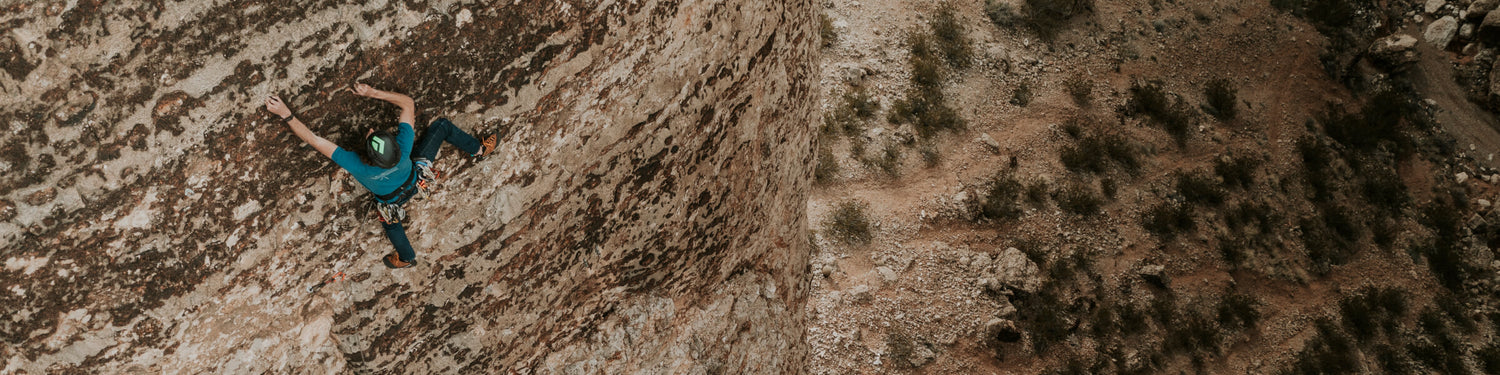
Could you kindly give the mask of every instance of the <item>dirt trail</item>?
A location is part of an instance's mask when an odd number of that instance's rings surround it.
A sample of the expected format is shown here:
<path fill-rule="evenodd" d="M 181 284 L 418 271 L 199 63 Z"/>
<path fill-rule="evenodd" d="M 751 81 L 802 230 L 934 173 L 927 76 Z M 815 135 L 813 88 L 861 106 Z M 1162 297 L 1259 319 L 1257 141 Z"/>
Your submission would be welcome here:
<path fill-rule="evenodd" d="M 1488 156 L 1500 152 L 1500 121 L 1495 114 L 1468 100 L 1467 91 L 1454 80 L 1453 53 L 1436 49 L 1427 43 L 1418 43 L 1417 49 L 1421 57 L 1420 61 L 1412 66 L 1412 81 L 1425 98 L 1436 102 L 1435 118 L 1447 133 L 1454 137 L 1460 150 L 1468 153 L 1481 164 L 1493 168 L 1500 165 L 1500 161 Z M 1474 145 L 1474 151 L 1469 149 L 1470 144 Z"/>

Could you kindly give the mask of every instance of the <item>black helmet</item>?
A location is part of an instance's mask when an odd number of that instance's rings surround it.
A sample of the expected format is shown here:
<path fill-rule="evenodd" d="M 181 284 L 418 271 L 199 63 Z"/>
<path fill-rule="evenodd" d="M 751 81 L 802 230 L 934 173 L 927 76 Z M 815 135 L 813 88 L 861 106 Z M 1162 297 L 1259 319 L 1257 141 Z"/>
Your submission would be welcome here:
<path fill-rule="evenodd" d="M 400 158 L 400 150 L 393 136 L 387 130 L 373 133 L 365 139 L 365 154 L 372 165 L 382 168 L 391 168 L 397 165 Z"/>

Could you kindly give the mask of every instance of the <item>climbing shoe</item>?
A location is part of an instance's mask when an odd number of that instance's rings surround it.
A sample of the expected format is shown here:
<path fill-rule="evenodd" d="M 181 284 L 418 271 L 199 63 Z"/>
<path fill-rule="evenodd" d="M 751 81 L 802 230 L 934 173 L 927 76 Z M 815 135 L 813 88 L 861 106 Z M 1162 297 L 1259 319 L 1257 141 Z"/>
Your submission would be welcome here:
<path fill-rule="evenodd" d="M 498 134 L 494 133 L 491 133 L 482 140 L 481 149 L 478 153 L 473 155 L 480 158 L 484 158 L 494 150 L 498 142 Z"/>
<path fill-rule="evenodd" d="M 414 258 L 412 262 L 404 262 L 399 259 L 399 255 L 394 251 L 383 258 L 383 262 L 388 268 L 395 269 L 408 268 L 414 266 L 416 261 Z"/>

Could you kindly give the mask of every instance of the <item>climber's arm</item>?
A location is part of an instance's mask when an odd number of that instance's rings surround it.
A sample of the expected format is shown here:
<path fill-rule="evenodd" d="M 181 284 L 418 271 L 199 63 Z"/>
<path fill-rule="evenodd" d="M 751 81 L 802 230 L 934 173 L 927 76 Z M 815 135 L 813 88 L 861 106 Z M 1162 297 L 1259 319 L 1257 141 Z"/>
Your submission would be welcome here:
<path fill-rule="evenodd" d="M 276 96 L 270 96 L 266 102 L 266 108 L 274 114 L 281 118 L 290 118 L 287 124 L 300 139 L 312 146 L 320 153 L 326 157 L 331 157 L 333 153 L 337 148 L 335 144 L 328 140 L 311 132 L 309 128 L 292 114 L 290 110 L 280 98 Z"/>
<path fill-rule="evenodd" d="M 411 124 L 415 123 L 415 107 L 414 100 L 408 96 L 403 94 L 375 89 L 366 84 L 356 84 L 352 91 L 358 95 L 383 100 L 396 105 L 402 109 L 399 119 L 400 122 Z"/>

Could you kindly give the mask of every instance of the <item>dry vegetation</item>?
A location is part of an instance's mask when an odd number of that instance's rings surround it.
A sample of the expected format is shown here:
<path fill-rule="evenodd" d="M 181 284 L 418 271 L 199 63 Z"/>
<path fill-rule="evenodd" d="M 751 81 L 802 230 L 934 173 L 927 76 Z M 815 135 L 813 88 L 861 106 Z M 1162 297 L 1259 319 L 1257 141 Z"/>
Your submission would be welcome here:
<path fill-rule="evenodd" d="M 916 5 L 897 2 L 866 8 L 922 11 L 900 35 L 860 33 L 863 44 L 901 45 L 906 51 L 887 65 L 863 53 L 836 47 L 832 59 L 885 70 L 856 84 L 829 79 L 833 117 L 856 118 L 863 101 L 888 102 L 884 124 L 858 121 L 860 137 L 825 148 L 830 165 L 853 160 L 860 170 L 824 173 L 824 155 L 818 161 L 820 188 L 809 207 L 813 217 L 843 218 L 849 196 L 871 203 L 862 214 L 880 218 L 875 241 L 854 243 L 836 218 L 816 230 L 815 240 L 856 245 L 822 247 L 814 269 L 840 269 L 815 275 L 812 309 L 813 372 L 1038 373 L 1499 373 L 1493 251 L 1500 241 L 1500 217 L 1488 208 L 1500 186 L 1472 171 L 1457 182 L 1453 170 L 1494 172 L 1457 153 L 1454 141 L 1435 121 L 1409 76 L 1358 64 L 1360 51 L 1411 7 L 1349 0 L 1295 1 L 1226 5 L 1152 1 L 989 1 Z M 920 156 L 924 171 L 902 161 Z M 863 10 L 838 13 L 860 21 Z M 869 141 L 884 147 L 867 157 Z M 1244 49 L 1217 55 L 1226 44 Z"/>

